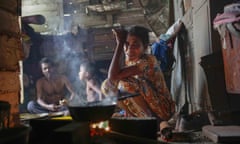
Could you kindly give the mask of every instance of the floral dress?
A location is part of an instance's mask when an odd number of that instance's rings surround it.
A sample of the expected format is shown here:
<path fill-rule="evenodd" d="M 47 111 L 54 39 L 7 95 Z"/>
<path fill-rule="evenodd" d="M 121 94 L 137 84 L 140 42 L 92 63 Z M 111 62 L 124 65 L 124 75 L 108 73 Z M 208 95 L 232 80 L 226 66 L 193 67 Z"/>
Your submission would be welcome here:
<path fill-rule="evenodd" d="M 145 54 L 141 58 L 141 59 L 134 63 L 130 61 L 125 61 L 125 65 L 128 66 L 136 65 L 142 72 L 140 75 L 136 75 L 120 80 L 117 84 L 117 89 L 131 93 L 139 93 L 140 95 L 135 97 L 129 98 L 118 102 L 119 107 L 123 108 L 130 116 L 139 117 L 152 117 L 152 116 L 160 118 L 162 120 L 169 120 L 175 111 L 175 104 L 171 97 L 171 96 L 167 87 L 162 73 L 158 63 L 154 56 Z M 105 95 L 111 91 L 117 90 L 110 82 L 105 81 L 102 86 L 102 90 Z"/>

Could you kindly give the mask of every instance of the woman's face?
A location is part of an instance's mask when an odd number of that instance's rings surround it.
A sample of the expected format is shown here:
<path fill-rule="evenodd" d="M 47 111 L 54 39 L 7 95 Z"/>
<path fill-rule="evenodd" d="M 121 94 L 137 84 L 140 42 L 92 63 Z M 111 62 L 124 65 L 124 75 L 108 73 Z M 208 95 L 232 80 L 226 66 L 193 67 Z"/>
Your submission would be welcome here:
<path fill-rule="evenodd" d="M 132 61 L 136 61 L 139 60 L 139 59 L 144 52 L 144 46 L 141 40 L 142 39 L 140 39 L 136 36 L 132 35 L 128 35 L 126 41 L 124 48 L 125 55 L 127 59 L 128 60 Z"/>

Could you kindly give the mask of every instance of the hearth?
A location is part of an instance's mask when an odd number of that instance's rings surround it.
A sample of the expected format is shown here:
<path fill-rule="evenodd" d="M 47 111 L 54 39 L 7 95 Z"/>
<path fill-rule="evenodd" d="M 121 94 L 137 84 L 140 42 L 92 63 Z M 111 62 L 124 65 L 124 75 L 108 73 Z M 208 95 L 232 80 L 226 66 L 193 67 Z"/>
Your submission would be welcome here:
<path fill-rule="evenodd" d="M 148 141 L 156 142 L 157 136 L 158 126 L 156 118 L 151 117 L 149 118 L 113 118 L 112 116 L 115 111 L 116 103 L 117 100 L 122 100 L 131 97 L 140 95 L 138 94 L 125 94 L 120 96 L 117 98 L 116 96 L 107 98 L 103 100 L 98 102 L 88 103 L 69 103 L 68 106 L 70 114 L 71 119 L 66 120 L 62 119 L 55 119 L 31 120 L 30 124 L 32 127 L 32 143 L 36 144 L 39 143 L 43 144 L 47 143 L 52 144 L 66 143 L 71 144 L 80 144 L 107 143 L 111 144 L 112 143 L 117 144 L 123 143 L 125 144 L 129 142 L 132 143 L 142 143 Z"/>
<path fill-rule="evenodd" d="M 39 119 L 31 120 L 30 124 L 32 128 L 32 132 L 30 134 L 30 144 L 57 144 L 61 143 L 76 144 L 120 144 L 126 144 L 130 143 L 139 144 L 151 143 L 156 144 L 160 142 L 157 139 L 157 127 L 153 126 L 158 124 L 155 123 L 155 119 L 151 118 L 142 119 L 132 118 L 127 119 L 125 118 L 111 118 L 106 121 L 102 121 L 98 123 L 86 122 L 80 122 L 72 120 L 66 120 L 60 119 L 62 120 L 48 119 Z"/>

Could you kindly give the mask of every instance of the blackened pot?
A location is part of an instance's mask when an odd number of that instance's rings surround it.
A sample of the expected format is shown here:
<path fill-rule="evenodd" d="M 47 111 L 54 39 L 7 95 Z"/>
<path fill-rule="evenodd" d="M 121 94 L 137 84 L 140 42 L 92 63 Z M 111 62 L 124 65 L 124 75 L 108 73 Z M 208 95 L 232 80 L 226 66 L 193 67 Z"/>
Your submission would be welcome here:
<path fill-rule="evenodd" d="M 106 105 L 102 106 L 68 106 L 70 114 L 73 120 L 80 122 L 97 122 L 104 121 L 110 119 L 113 113 L 114 113 L 115 107 L 117 105 Z"/>

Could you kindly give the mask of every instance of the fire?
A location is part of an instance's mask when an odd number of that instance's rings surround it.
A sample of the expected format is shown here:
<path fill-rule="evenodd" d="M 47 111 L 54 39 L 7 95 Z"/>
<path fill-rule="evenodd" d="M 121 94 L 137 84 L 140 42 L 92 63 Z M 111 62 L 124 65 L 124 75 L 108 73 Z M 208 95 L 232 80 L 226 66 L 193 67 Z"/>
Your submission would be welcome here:
<path fill-rule="evenodd" d="M 108 121 L 100 121 L 102 122 L 94 123 L 90 124 L 90 135 L 93 136 L 101 136 L 105 133 L 110 131 L 109 121 L 108 123 Z"/>

